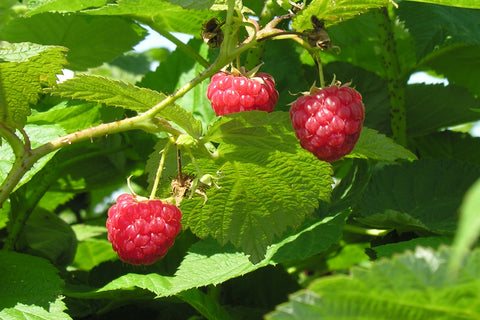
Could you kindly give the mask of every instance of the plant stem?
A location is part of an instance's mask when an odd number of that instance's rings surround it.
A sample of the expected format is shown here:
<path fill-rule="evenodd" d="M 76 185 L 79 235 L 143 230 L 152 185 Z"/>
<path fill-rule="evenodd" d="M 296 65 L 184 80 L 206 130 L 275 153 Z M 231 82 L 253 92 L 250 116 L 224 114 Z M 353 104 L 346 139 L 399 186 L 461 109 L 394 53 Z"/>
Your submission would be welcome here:
<path fill-rule="evenodd" d="M 170 147 L 172 143 L 169 139 L 168 141 L 163 150 L 162 149 L 162 154 L 159 163 L 154 182 L 150 195 L 149 199 L 152 200 L 155 198 L 159 183 L 162 174 L 166 156 Z"/>
<path fill-rule="evenodd" d="M 3 137 L 8 142 L 11 147 L 16 158 L 20 158 L 25 152 L 25 146 L 21 139 L 19 138 L 11 128 L 6 126 L 4 123 L 0 122 L 0 137 Z"/>
<path fill-rule="evenodd" d="M 391 127 L 393 135 L 393 139 L 398 143 L 404 146 L 407 146 L 407 128 L 406 119 L 405 96 L 406 81 L 402 75 L 401 69 L 397 53 L 392 22 L 387 8 L 382 8 L 376 15 L 377 21 L 379 25 L 379 36 L 384 46 L 384 53 L 381 58 L 385 71 L 385 75 L 387 83 L 390 103 Z"/>
<path fill-rule="evenodd" d="M 195 60 L 200 64 L 206 68 L 210 67 L 210 63 L 205 59 L 201 56 L 191 47 L 185 44 L 176 37 L 174 36 L 170 33 L 159 27 L 157 25 L 151 24 L 150 26 L 161 35 L 173 43 L 179 48 Z"/>

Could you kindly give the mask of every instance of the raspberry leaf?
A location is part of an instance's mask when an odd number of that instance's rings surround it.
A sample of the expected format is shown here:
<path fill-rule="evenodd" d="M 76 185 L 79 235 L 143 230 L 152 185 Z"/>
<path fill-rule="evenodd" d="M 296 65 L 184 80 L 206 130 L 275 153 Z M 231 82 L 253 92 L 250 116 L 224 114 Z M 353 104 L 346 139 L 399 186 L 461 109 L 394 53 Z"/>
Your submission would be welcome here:
<path fill-rule="evenodd" d="M 66 64 L 64 56 L 66 48 L 55 46 L 46 46 L 30 43 L 25 43 L 9 44 L 4 42 L 0 44 L 0 72 L 1 76 L 0 81 L 0 90 L 2 93 L 0 97 L 0 118 L 4 123 L 12 122 L 21 127 L 25 125 L 27 116 L 30 115 L 30 104 L 36 104 L 42 91 L 42 87 L 54 85 L 56 81 L 56 74 L 61 73 L 62 66 Z"/>
<path fill-rule="evenodd" d="M 457 277 L 452 276 L 447 267 L 451 254 L 451 250 L 444 247 L 437 251 L 430 248 L 418 247 L 413 251 L 408 251 L 389 260 L 380 260 L 374 263 L 371 268 L 354 268 L 351 275 L 339 275 L 323 277 L 312 283 L 307 289 L 299 291 L 292 295 L 289 301 L 277 307 L 276 311 L 267 315 L 266 319 L 270 320 L 283 319 L 313 319 L 330 318 L 343 319 L 356 317 L 360 314 L 363 319 L 404 319 L 406 314 L 408 318 L 423 319 L 474 319 L 480 317 L 478 310 L 480 294 L 477 289 L 480 283 L 479 265 L 480 253 L 478 249 L 472 252 L 464 261 Z"/>
<path fill-rule="evenodd" d="M 167 97 L 164 94 L 154 90 L 138 87 L 129 83 L 117 80 L 112 80 L 101 76 L 81 74 L 60 84 L 48 91 L 54 95 L 93 102 L 102 103 L 112 106 L 120 107 L 136 111 L 140 113 L 146 111 Z M 168 105 L 159 112 L 158 116 L 174 122 L 182 128 L 189 134 L 195 137 L 199 137 L 202 132 L 201 122 L 193 117 L 193 115 L 176 105 Z"/>
<path fill-rule="evenodd" d="M 35 305 L 48 310 L 55 300 L 60 296 L 63 284 L 63 280 L 59 277 L 57 269 L 45 259 L 15 252 L 2 250 L 0 253 L 0 268 L 2 272 L 0 279 L 0 310 L 18 308 L 19 304 L 28 305 Z M 42 282 L 37 280 L 42 278 Z"/>
<path fill-rule="evenodd" d="M 30 42 L 42 44 L 51 44 L 68 47 L 67 57 L 69 64 L 68 68 L 72 70 L 84 70 L 112 60 L 119 55 L 129 50 L 146 36 L 146 31 L 136 23 L 117 17 L 91 17 L 83 15 L 64 15 L 53 13 L 45 13 L 26 18 L 19 18 L 11 21 L 0 32 L 0 39 L 11 42 Z M 57 30 L 57 32 L 50 31 Z"/>
<path fill-rule="evenodd" d="M 205 10 L 186 10 L 180 6 L 161 0 L 121 0 L 113 4 L 108 5 L 98 9 L 84 11 L 84 13 L 94 15 L 114 15 L 131 17 L 151 25 L 158 23 L 158 27 L 168 32 L 177 32 L 198 35 L 203 23 L 212 17 L 212 12 Z"/>
<path fill-rule="evenodd" d="M 313 15 L 316 15 L 319 20 L 324 19 L 326 27 L 336 24 L 340 22 L 354 17 L 373 8 L 377 8 L 386 6 L 389 4 L 389 0 L 360 0 L 356 1 L 344 0 L 337 0 L 333 2 L 330 0 L 313 0 L 308 6 L 297 15 L 293 22 L 292 27 L 298 30 L 302 31 L 313 28 L 309 18 Z"/>
<path fill-rule="evenodd" d="M 25 15 L 27 17 L 44 12 L 59 12 L 63 13 L 68 12 L 74 12 L 89 8 L 101 7 L 106 4 L 109 0 L 92 0 L 82 1 L 60 0 L 42 0 L 38 1 L 29 1 L 27 4 L 29 11 Z"/>
<path fill-rule="evenodd" d="M 350 154 L 345 157 L 356 158 L 364 158 L 382 161 L 393 161 L 400 159 L 414 160 L 418 158 L 411 151 L 396 143 L 391 139 L 382 134 L 380 134 L 375 130 L 364 127 L 361 132 L 360 137 L 351 154 Z"/>
<path fill-rule="evenodd" d="M 208 200 L 203 206 L 204 198 L 185 199 L 182 203 L 182 209 L 185 213 L 184 224 L 200 237 L 212 236 L 223 245 L 230 242 L 250 256 L 253 261 L 258 262 L 263 258 L 268 245 L 272 244 L 275 238 L 282 235 L 289 227 L 298 227 L 307 215 L 317 208 L 320 201 L 329 202 L 331 190 L 331 167 L 326 163 L 318 160 L 299 146 L 292 130 L 288 114 L 279 112 L 271 114 L 249 111 L 226 117 L 213 126 L 207 135 L 210 140 L 220 144 L 218 151 L 219 157 L 216 161 L 208 159 L 198 159 L 198 164 L 206 174 L 219 172 L 219 189 L 212 188 L 207 192 Z"/>
<path fill-rule="evenodd" d="M 449 159 L 437 160 L 424 159 L 400 165 L 388 166 L 372 174 L 372 181 L 366 189 L 362 199 L 359 203 L 361 215 L 358 220 L 368 225 L 383 228 L 393 228 L 403 231 L 410 231 L 419 230 L 444 234 L 450 234 L 455 231 L 458 217 L 457 211 L 467 190 L 476 180 L 480 174 L 480 169 L 475 165 Z"/>

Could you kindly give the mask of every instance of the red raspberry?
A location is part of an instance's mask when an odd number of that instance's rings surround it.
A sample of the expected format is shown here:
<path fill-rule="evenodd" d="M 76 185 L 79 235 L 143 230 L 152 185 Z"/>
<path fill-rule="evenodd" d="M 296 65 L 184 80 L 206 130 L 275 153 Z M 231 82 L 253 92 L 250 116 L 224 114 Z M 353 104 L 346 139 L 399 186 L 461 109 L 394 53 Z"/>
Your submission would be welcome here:
<path fill-rule="evenodd" d="M 278 93 L 275 89 L 275 82 L 272 76 L 265 73 L 261 73 L 251 78 L 241 75 L 236 75 L 225 72 L 219 72 L 212 77 L 207 92 L 207 97 L 211 102 L 213 109 L 218 116 L 243 111 L 259 110 L 268 112 L 272 112 L 275 105 L 278 99 Z"/>
<path fill-rule="evenodd" d="M 174 205 L 163 203 L 159 200 L 137 200 L 136 196 L 129 194 L 122 194 L 117 199 L 117 203 L 111 207 L 108 212 L 108 218 L 106 224 L 108 231 L 108 239 L 112 244 L 113 248 L 118 254 L 120 259 L 126 262 L 137 265 L 144 264 L 151 264 L 165 255 L 174 242 L 175 236 L 181 231 L 181 225 L 180 221 L 182 214 L 180 210 Z"/>
<path fill-rule="evenodd" d="M 299 98 L 294 102 L 290 110 L 290 117 L 297 137 L 300 141 L 301 146 L 312 153 L 321 160 L 330 162 L 337 160 L 350 153 L 358 140 L 363 123 L 364 117 L 364 108 L 361 95 L 354 89 L 346 86 L 340 87 L 334 85 L 326 88 L 313 90 L 313 93 Z"/>

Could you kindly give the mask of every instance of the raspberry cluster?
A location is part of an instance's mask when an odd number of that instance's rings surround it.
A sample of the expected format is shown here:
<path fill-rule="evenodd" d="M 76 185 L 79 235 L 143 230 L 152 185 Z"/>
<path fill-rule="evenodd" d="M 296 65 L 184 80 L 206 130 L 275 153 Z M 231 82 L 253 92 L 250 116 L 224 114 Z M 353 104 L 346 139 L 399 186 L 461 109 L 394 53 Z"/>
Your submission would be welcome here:
<path fill-rule="evenodd" d="M 113 248 L 118 254 L 120 259 L 126 262 L 137 265 L 143 264 L 147 265 L 153 263 L 164 256 L 173 244 L 176 236 L 181 230 L 181 222 L 182 212 L 174 205 L 164 203 L 159 200 L 138 200 L 137 197 L 130 194 L 122 194 L 117 198 L 117 202 L 108 211 L 108 216 L 106 224 L 108 231 L 108 239 L 112 244 Z"/>
<path fill-rule="evenodd" d="M 249 78 L 243 75 L 232 74 L 225 72 L 219 72 L 213 76 L 207 90 L 207 97 L 211 102 L 212 108 L 218 116 L 244 111 L 259 110 L 261 111 L 272 112 L 279 96 L 275 88 L 275 81 L 271 75 L 264 73 L 258 73 L 255 77 Z"/>
<path fill-rule="evenodd" d="M 290 117 L 297 137 L 300 141 L 301 146 L 312 153 L 321 160 L 331 162 L 339 159 L 352 151 L 360 135 L 364 118 L 364 108 L 361 95 L 354 89 L 347 86 L 338 87 L 335 85 L 329 87 L 314 90 L 311 94 L 298 98 L 293 104 L 290 110 Z"/>

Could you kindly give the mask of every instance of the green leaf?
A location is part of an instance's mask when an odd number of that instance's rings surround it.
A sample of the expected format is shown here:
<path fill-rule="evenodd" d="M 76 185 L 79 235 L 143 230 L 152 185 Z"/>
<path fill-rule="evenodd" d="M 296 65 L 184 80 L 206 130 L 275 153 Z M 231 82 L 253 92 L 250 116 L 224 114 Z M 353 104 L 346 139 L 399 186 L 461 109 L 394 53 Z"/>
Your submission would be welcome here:
<path fill-rule="evenodd" d="M 61 293 L 63 282 L 58 275 L 58 270 L 45 259 L 31 256 L 14 252 L 8 252 L 4 250 L 0 252 L 0 269 L 1 273 L 0 282 L 0 310 L 6 308 L 14 308 L 17 304 L 30 305 L 35 305 L 44 309 L 48 310 L 50 305 L 58 298 Z"/>
<path fill-rule="evenodd" d="M 36 104 L 43 87 L 55 84 L 56 80 L 56 74 L 62 74 L 61 68 L 67 63 L 64 57 L 65 48 L 52 46 L 43 46 L 31 43 L 9 44 L 5 42 L 0 42 L 0 90 L 2 93 L 0 108 L 0 118 L 4 123 L 12 122 L 21 127 L 25 125 L 27 116 L 30 114 L 30 104 Z"/>
<path fill-rule="evenodd" d="M 474 165 L 453 160 L 419 160 L 415 162 L 389 166 L 372 174 L 372 181 L 367 188 L 360 203 L 362 216 L 359 220 L 371 226 L 383 228 L 395 228 L 401 231 L 412 231 L 412 230 L 451 234 L 455 231 L 457 222 L 457 212 L 465 192 L 475 181 L 480 174 L 480 168 Z"/>
<path fill-rule="evenodd" d="M 32 124 L 27 124 L 24 129 L 29 137 L 32 148 L 35 148 L 56 138 L 65 134 L 65 131 L 60 126 L 53 124 L 36 125 Z M 1 181 L 5 180 L 15 160 L 15 157 L 11 149 L 8 144 L 4 143 L 0 145 L 0 179 Z M 36 173 L 42 169 L 55 154 L 57 152 L 52 152 L 37 161 L 34 165 L 23 177 L 15 188 L 14 191 L 30 180 Z"/>
<path fill-rule="evenodd" d="M 202 315 L 207 319 L 214 320 L 228 320 L 232 319 L 225 309 L 219 304 L 217 300 L 210 296 L 197 289 L 191 289 L 178 294 L 177 296 L 184 301 L 188 303 L 198 311 Z"/>
<path fill-rule="evenodd" d="M 453 246 L 453 251 L 450 262 L 450 268 L 457 271 L 461 265 L 462 260 L 467 256 L 470 248 L 477 240 L 480 234 L 480 178 L 467 192 L 460 208 L 460 217 L 458 229 L 455 238 Z"/>
<path fill-rule="evenodd" d="M 59 12 L 63 13 L 81 11 L 79 10 L 104 6 L 109 1 L 107 0 L 56 0 L 37 0 L 33 1 L 29 1 L 27 5 L 28 5 L 29 11 L 24 15 L 28 17 L 33 15 L 45 12 Z"/>
<path fill-rule="evenodd" d="M 420 246 L 426 248 L 431 248 L 437 250 L 442 246 L 452 244 L 452 237 L 444 237 L 434 236 L 432 237 L 421 237 L 406 241 L 402 241 L 373 247 L 370 249 L 375 252 L 375 259 L 386 258 L 390 258 L 397 254 L 401 254 L 408 250 L 414 251 L 416 247 Z"/>
<path fill-rule="evenodd" d="M 165 31 L 170 32 L 180 32 L 199 36 L 202 28 L 202 24 L 209 20 L 215 14 L 207 10 L 202 11 L 196 10 L 187 10 L 179 6 L 163 0 L 120 0 L 113 4 L 109 4 L 99 9 L 87 10 L 83 12 L 92 15 L 100 15 L 105 16 L 112 15 L 125 16 L 130 17 L 147 24 L 156 24 Z"/>
<path fill-rule="evenodd" d="M 148 110 L 166 98 L 164 94 L 150 89 L 138 87 L 129 83 L 117 80 L 112 80 L 101 76 L 81 74 L 60 84 L 48 91 L 52 94 L 63 97 L 83 100 L 92 102 L 103 103 L 107 105 L 125 108 L 139 112 L 143 112 Z M 190 113 L 175 105 L 167 105 L 156 115 L 176 123 L 188 133 L 195 137 L 199 137 L 202 131 L 201 124 L 198 120 L 194 119 Z"/>
<path fill-rule="evenodd" d="M 60 102 L 47 110 L 40 112 L 33 110 L 32 115 L 28 117 L 28 124 L 44 125 L 49 123 L 52 124 L 56 124 L 62 128 L 63 128 L 66 133 L 70 133 L 76 131 L 94 126 L 106 121 L 105 116 L 112 108 L 109 110 L 105 107 L 99 104 L 91 103 L 87 103 L 80 101 L 65 100 Z"/>
<path fill-rule="evenodd" d="M 455 159 L 469 162 L 480 166 L 480 138 L 475 138 L 468 134 L 449 131 L 443 131 L 420 137 L 417 137 L 411 140 L 412 149 L 418 154 L 420 158 L 429 158 L 440 159 L 444 158 Z"/>
<path fill-rule="evenodd" d="M 99 289 L 87 291 L 83 290 L 68 290 L 65 294 L 72 297 L 96 299 L 110 297 L 121 299 L 135 287 L 146 289 L 156 294 L 160 297 L 173 295 L 189 289 L 218 284 L 248 273 L 265 266 L 303 258 L 320 253 L 326 250 L 341 237 L 344 223 L 345 215 L 339 215 L 318 220 L 312 220 L 304 225 L 300 230 L 268 248 L 265 259 L 254 265 L 245 254 L 236 250 L 230 243 L 222 247 L 218 242 L 210 238 L 198 242 L 191 246 L 177 270 L 174 277 L 170 277 L 153 274 L 142 275 L 136 274 L 128 274 L 116 279 Z M 303 251 L 307 245 L 309 250 Z"/>
<path fill-rule="evenodd" d="M 75 233 L 77 240 L 80 241 L 88 240 L 91 238 L 107 233 L 107 229 L 105 226 L 101 226 L 82 224 L 74 224 L 76 225 L 72 225 L 72 228 Z"/>
<path fill-rule="evenodd" d="M 328 32 L 333 44 L 341 47 L 341 53 L 337 54 L 334 50 L 324 52 L 322 58 L 322 63 L 328 63 L 334 61 L 341 61 L 345 63 L 349 63 L 369 71 L 383 78 L 387 77 L 385 67 L 382 60 L 387 51 L 379 36 L 384 30 L 380 29 L 376 12 L 368 12 L 354 18 L 328 28 Z M 398 54 L 397 57 L 400 69 L 407 75 L 417 65 L 414 43 L 403 22 L 397 20 L 392 24 L 394 41 L 395 41 Z M 338 76 L 337 79 L 343 82 L 352 81 L 354 86 L 361 86 L 361 81 L 357 78 L 357 74 L 350 72 L 351 76 L 347 77 L 342 77 Z M 361 77 L 373 84 L 377 88 L 382 83 L 375 83 L 373 79 Z"/>
<path fill-rule="evenodd" d="M 429 68 L 446 77 L 450 83 L 454 83 L 459 86 L 462 86 L 468 89 L 474 94 L 479 95 L 480 93 L 480 72 L 472 72 L 472 70 L 480 71 L 480 60 L 476 58 L 480 55 L 480 45 L 476 45 L 456 44 L 456 45 L 447 47 L 443 50 L 441 49 L 435 52 L 425 60 L 422 66 L 424 69 Z"/>
<path fill-rule="evenodd" d="M 64 312 L 67 308 L 64 302 L 59 297 L 55 302 L 51 304 L 49 310 L 33 305 L 26 305 L 21 303 L 17 303 L 14 308 L 6 308 L 0 311 L 0 320 L 24 319 L 35 320 L 65 320 L 72 319 L 68 314 Z"/>
<path fill-rule="evenodd" d="M 68 68 L 74 70 L 84 70 L 112 60 L 123 52 L 130 51 L 132 47 L 145 37 L 147 31 L 135 23 L 118 17 L 94 17 L 83 15 L 65 15 L 53 13 L 43 13 L 27 18 L 21 18 L 13 20 L 0 31 L 0 37 L 6 41 L 15 42 L 32 42 L 47 45 L 56 45 L 68 47 L 67 59 L 69 63 Z"/>
<path fill-rule="evenodd" d="M 23 228 L 16 245 L 18 250 L 45 258 L 51 261 L 55 266 L 66 266 L 72 262 L 75 255 L 77 244 L 77 240 L 73 231 L 69 225 L 55 214 L 39 208 L 37 208 L 30 216 L 26 224 Z"/>
<path fill-rule="evenodd" d="M 0 31 L 8 21 L 13 18 L 13 7 L 17 4 L 17 0 L 3 0 L 0 4 Z"/>
<path fill-rule="evenodd" d="M 397 144 L 391 139 L 382 134 L 379 134 L 377 131 L 364 127 L 361 132 L 360 137 L 351 154 L 350 154 L 345 157 L 361 158 L 372 159 L 382 161 L 394 161 L 398 159 L 404 159 L 415 160 L 417 157 L 410 151 L 402 146 Z"/>
<path fill-rule="evenodd" d="M 176 5 L 180 5 L 182 7 L 186 9 L 190 9 L 201 10 L 208 9 L 214 4 L 215 0 L 166 0 L 169 2 Z"/>
<path fill-rule="evenodd" d="M 405 0 L 407 1 L 411 1 L 427 3 L 436 4 L 440 5 L 458 7 L 476 9 L 480 9 L 480 4 L 478 1 L 474 0 Z"/>
<path fill-rule="evenodd" d="M 324 19 L 327 27 L 341 22 L 342 21 L 350 19 L 370 9 L 382 7 L 389 5 L 389 0 L 361 0 L 353 2 L 348 0 L 337 0 L 332 2 L 331 0 L 313 0 L 308 6 L 297 15 L 293 22 L 292 27 L 297 30 L 302 31 L 309 29 L 313 29 L 310 19 L 311 15 L 316 15 L 319 20 Z"/>
<path fill-rule="evenodd" d="M 428 54 L 438 49 L 455 43 L 480 44 L 480 27 L 477 22 L 480 18 L 480 12 L 477 10 L 473 10 L 440 5 L 427 4 L 412 2 L 402 2 L 397 11 L 400 18 L 405 21 L 406 26 L 415 40 L 417 57 L 420 60 Z"/>
<path fill-rule="evenodd" d="M 407 117 L 407 131 L 410 136 L 414 136 L 423 135 L 434 132 L 446 127 L 480 120 L 480 114 L 472 110 L 473 108 L 480 109 L 480 99 L 473 97 L 466 89 L 452 85 L 446 87 L 441 84 L 435 85 L 415 84 L 407 86 L 406 95 Z"/>
<path fill-rule="evenodd" d="M 476 319 L 480 317 L 479 308 L 480 298 L 478 288 L 480 281 L 480 250 L 474 251 L 462 265 L 459 276 L 455 278 L 448 272 L 447 262 L 452 253 L 446 248 L 436 251 L 428 248 L 418 247 L 415 251 L 396 256 L 389 260 L 384 259 L 373 264 L 370 269 L 353 268 L 351 276 L 341 275 L 320 278 L 309 286 L 306 290 L 302 290 L 293 294 L 288 302 L 277 306 L 276 310 L 265 317 L 269 320 L 286 319 L 417 319 Z"/>
<path fill-rule="evenodd" d="M 274 238 L 284 233 L 288 227 L 297 227 L 304 219 L 305 215 L 311 213 L 318 205 L 319 200 L 325 202 L 329 201 L 331 189 L 331 167 L 326 163 L 318 160 L 310 153 L 302 149 L 294 135 L 288 113 L 284 112 L 267 113 L 263 112 L 245 112 L 224 117 L 214 125 L 206 135 L 205 140 L 220 143 L 218 150 L 219 158 L 215 161 L 208 159 L 196 159 L 204 173 L 220 174 L 219 189 L 213 188 L 207 191 L 208 201 L 204 204 L 204 198 L 185 199 L 180 206 L 184 212 L 183 222 L 193 233 L 202 238 L 212 236 L 222 244 L 229 242 L 249 253 L 253 261 L 261 261 L 267 246 L 272 243 Z"/>
<path fill-rule="evenodd" d="M 61 83 L 48 91 L 54 95 L 66 98 L 78 99 L 92 102 L 103 103 L 107 105 L 125 108 L 139 112 L 143 112 L 148 110 L 167 97 L 159 92 L 145 88 L 141 88 L 129 83 L 117 80 L 112 80 L 101 76 L 93 75 L 80 74 Z"/>
<path fill-rule="evenodd" d="M 79 270 L 88 271 L 101 263 L 106 261 L 115 259 L 118 255 L 112 250 L 112 245 L 109 241 L 105 240 L 93 239 L 89 239 L 84 241 L 79 242 L 75 256 L 71 266 Z"/>
<path fill-rule="evenodd" d="M 200 72 L 204 71 L 204 67 L 194 61 L 184 51 L 178 48 L 173 52 L 153 71 L 146 73 L 139 85 L 162 92 L 174 92 L 196 77 Z M 208 81 L 204 81 L 188 92 L 177 103 L 185 109 L 193 114 L 206 127 L 216 116 L 206 95 L 208 85 Z M 196 39 L 192 39 L 187 44 L 199 53 L 203 57 L 210 61 L 214 59 L 208 46 L 201 41 Z"/>

